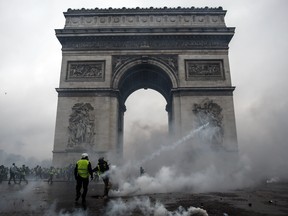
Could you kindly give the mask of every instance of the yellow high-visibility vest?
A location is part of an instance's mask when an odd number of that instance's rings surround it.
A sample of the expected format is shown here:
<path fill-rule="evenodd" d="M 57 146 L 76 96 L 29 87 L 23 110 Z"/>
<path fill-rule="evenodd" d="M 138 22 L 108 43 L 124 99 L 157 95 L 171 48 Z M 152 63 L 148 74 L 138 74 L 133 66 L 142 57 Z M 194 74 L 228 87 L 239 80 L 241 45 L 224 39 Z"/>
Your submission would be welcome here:
<path fill-rule="evenodd" d="M 79 159 L 81 160 L 77 161 L 77 169 L 78 167 L 77 171 L 80 177 L 84 178 L 88 178 L 89 176 L 88 167 L 89 161 L 85 159 Z"/>

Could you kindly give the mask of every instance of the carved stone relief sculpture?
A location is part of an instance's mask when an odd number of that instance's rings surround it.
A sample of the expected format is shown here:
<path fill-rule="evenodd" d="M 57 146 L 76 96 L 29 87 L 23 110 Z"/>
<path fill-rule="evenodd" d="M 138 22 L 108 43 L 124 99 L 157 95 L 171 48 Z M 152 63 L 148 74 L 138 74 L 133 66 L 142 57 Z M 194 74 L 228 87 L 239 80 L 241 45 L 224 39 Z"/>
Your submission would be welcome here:
<path fill-rule="evenodd" d="M 95 116 L 90 112 L 94 110 L 94 109 L 90 103 L 76 103 L 72 108 L 72 114 L 70 115 L 69 122 L 68 131 L 69 135 L 67 148 L 74 148 L 82 145 L 83 144 L 87 144 L 91 146 L 93 145 L 94 137 L 94 126 L 95 128 L 94 122 Z"/>
<path fill-rule="evenodd" d="M 86 62 L 68 62 L 67 76 L 67 80 L 70 81 L 84 81 L 82 80 L 89 81 L 104 81 L 104 68 L 105 62 L 103 61 L 97 61 L 89 62 L 84 61 Z"/>
<path fill-rule="evenodd" d="M 96 50 L 121 50 L 125 49 L 136 50 L 142 49 L 141 50 L 167 49 L 177 49 L 175 50 L 184 49 L 202 49 L 207 48 L 212 49 L 227 48 L 227 42 L 225 41 L 225 37 L 214 38 L 207 35 L 204 39 L 199 36 L 183 36 L 179 35 L 169 36 L 164 35 L 160 37 L 152 36 L 147 37 L 137 36 L 129 36 L 118 38 L 115 36 L 110 36 L 109 41 L 106 36 L 97 37 L 97 40 L 92 37 L 86 37 L 81 40 L 76 39 L 72 38 L 71 39 L 67 38 L 63 39 L 62 49 L 65 50 L 76 49 L 87 50 L 91 49 Z"/>
<path fill-rule="evenodd" d="M 194 104 L 194 107 L 193 112 L 197 117 L 197 119 L 199 126 L 205 125 L 205 124 L 209 123 L 208 128 L 209 126 L 209 129 L 205 135 L 202 140 L 213 147 L 218 147 L 222 145 L 223 141 L 224 132 L 222 124 L 223 117 L 222 114 L 222 109 L 218 104 L 207 98 L 204 100 L 199 104 Z"/>
<path fill-rule="evenodd" d="M 160 23 L 165 26 L 172 26 L 176 25 L 189 26 L 203 26 L 204 24 L 210 26 L 224 26 L 224 14 L 206 14 L 205 16 L 197 13 L 207 10 L 206 8 L 198 9 L 200 8 L 165 8 L 161 9 L 157 8 L 149 8 L 129 9 L 125 8 L 119 9 L 104 9 L 94 8 L 96 9 L 76 10 L 69 9 L 66 14 L 78 14 L 78 17 L 72 16 L 66 16 L 66 27 L 85 27 L 87 28 L 103 26 L 115 26 L 115 24 L 120 24 L 123 26 L 130 26 L 141 25 L 145 24 L 149 26 L 156 26 Z M 217 12 L 222 11 L 221 7 L 217 8 L 209 8 L 209 11 L 213 12 Z M 185 14 L 186 11 L 190 12 L 194 10 L 194 14 Z M 168 11 L 174 12 L 171 14 L 168 13 L 162 14 Z M 106 13 L 109 15 L 104 16 L 102 15 Z M 85 12 L 90 14 L 89 15 L 85 15 Z M 79 16 L 84 14 L 85 16 Z"/>
<path fill-rule="evenodd" d="M 218 60 L 207 60 L 203 61 L 195 60 L 187 60 L 185 61 L 186 75 L 186 80 L 215 80 L 224 79 L 224 73 L 222 63 L 222 61 Z"/>

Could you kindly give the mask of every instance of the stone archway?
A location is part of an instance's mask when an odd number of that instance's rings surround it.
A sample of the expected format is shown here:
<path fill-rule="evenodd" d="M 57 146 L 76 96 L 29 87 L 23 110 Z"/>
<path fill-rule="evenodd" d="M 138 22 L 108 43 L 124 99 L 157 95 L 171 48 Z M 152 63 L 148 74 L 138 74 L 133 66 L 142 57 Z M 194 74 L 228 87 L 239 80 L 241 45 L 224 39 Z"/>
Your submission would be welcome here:
<path fill-rule="evenodd" d="M 121 60 L 121 67 L 120 69 L 116 67 L 112 83 L 113 88 L 119 90 L 119 104 L 121 108 L 119 111 L 119 120 L 120 124 L 119 129 L 119 148 L 122 152 L 123 144 L 123 138 L 124 116 L 124 112 L 126 111 L 125 102 L 129 95 L 135 91 L 139 89 L 152 89 L 160 93 L 165 99 L 167 104 L 166 106 L 166 110 L 168 113 L 168 127 L 170 132 L 172 123 L 171 118 L 172 114 L 171 111 L 172 101 L 171 88 L 177 88 L 177 79 L 174 74 L 173 70 L 167 66 L 165 62 L 161 62 L 164 56 L 159 57 L 155 56 L 128 56 L 122 57 L 117 56 L 115 61 L 120 62 L 119 58 L 126 60 Z"/>
<path fill-rule="evenodd" d="M 125 111 L 125 101 L 130 94 L 139 88 L 151 88 L 162 94 L 167 103 L 166 109 L 169 117 L 169 132 L 179 138 L 206 121 L 215 126 L 215 134 L 211 134 L 210 143 L 228 151 L 237 151 L 237 138 L 233 99 L 233 92 L 236 87 L 232 87 L 228 55 L 229 43 L 233 36 L 235 28 L 227 27 L 224 20 L 226 11 L 220 8 L 167 8 L 160 8 L 85 9 L 75 10 L 69 9 L 64 14 L 66 20 L 64 29 L 56 29 L 56 35 L 62 46 L 62 62 L 59 88 L 56 89 L 58 93 L 58 101 L 53 154 L 53 162 L 55 166 L 73 162 L 78 159 L 80 154 L 84 151 L 95 157 L 106 156 L 114 163 L 121 156 L 123 141 L 123 115 Z"/>

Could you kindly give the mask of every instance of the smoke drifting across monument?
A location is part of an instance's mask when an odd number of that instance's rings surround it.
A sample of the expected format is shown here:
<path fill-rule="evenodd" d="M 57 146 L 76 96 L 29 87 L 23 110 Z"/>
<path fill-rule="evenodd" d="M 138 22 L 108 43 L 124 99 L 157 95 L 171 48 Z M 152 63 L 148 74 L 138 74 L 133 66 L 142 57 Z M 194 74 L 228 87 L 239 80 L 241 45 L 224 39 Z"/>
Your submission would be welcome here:
<path fill-rule="evenodd" d="M 216 150 L 204 143 L 199 143 L 195 138 L 190 140 L 177 148 L 174 148 L 169 151 L 163 151 L 151 160 L 143 164 L 139 163 L 164 148 L 173 146 L 173 142 L 169 139 L 165 130 L 165 126 L 159 127 L 157 129 L 140 122 L 136 122 L 134 126 L 139 127 L 131 127 L 131 133 L 135 134 L 133 146 L 131 147 L 141 151 L 130 151 L 135 154 L 127 154 L 126 158 L 130 158 L 131 161 L 126 163 L 124 167 L 115 167 L 115 179 L 119 179 L 120 189 L 112 192 L 115 196 L 145 194 L 153 193 L 157 192 L 161 193 L 185 191 L 195 192 L 212 191 L 217 191 L 240 188 L 257 184 L 275 176 L 284 181 L 288 178 L 283 168 L 285 163 L 282 159 L 281 149 L 285 150 L 281 136 L 274 140 L 275 148 L 271 150 L 269 143 L 270 139 L 264 139 L 265 135 L 261 138 L 258 134 L 246 127 L 247 135 L 245 143 L 241 143 L 241 149 L 235 154 L 223 151 Z M 142 165 L 147 173 L 140 177 L 139 167 L 135 167 L 135 164 Z M 258 119 L 264 121 L 268 120 L 271 116 L 265 115 Z M 207 127 L 204 132 L 208 137 L 212 128 Z M 265 148 L 255 149 L 251 149 L 255 144 Z M 255 124 L 250 120 L 246 122 L 251 126 Z M 144 127 L 146 132 L 142 134 L 141 132 Z M 274 131 L 280 133 L 280 131 L 273 129 L 271 133 Z M 267 123 L 267 129 L 272 127 Z M 279 118 L 279 116 L 275 113 L 274 117 Z M 267 157 L 261 157 L 261 155 L 267 155 Z"/>
<path fill-rule="evenodd" d="M 245 171 L 239 173 L 246 173 L 246 175 L 240 175 L 244 181 L 261 179 L 272 176 L 280 176 L 280 179 L 287 177 L 287 110 L 287 98 L 285 89 L 287 77 L 286 68 L 287 29 L 282 27 L 287 19 L 287 14 L 285 10 L 286 1 L 263 1 L 261 7 L 256 2 L 246 1 L 226 1 L 221 3 L 213 1 L 195 2 L 198 6 L 209 5 L 217 6 L 222 5 L 224 9 L 228 9 L 228 23 L 236 27 L 236 40 L 232 41 L 230 52 L 231 65 L 234 83 L 237 87 L 235 94 L 236 114 L 240 152 L 239 153 Z M 95 8 L 95 1 L 90 5 L 80 1 L 56 2 L 60 6 L 56 8 L 51 4 L 41 3 L 36 7 L 26 3 L 16 8 L 12 1 L 4 3 L 2 16 L 3 32 L 4 45 L 3 52 L 3 74 L 1 86 L 8 91 L 6 96 L 1 95 L 1 115 L 3 122 L 1 130 L 1 148 L 14 152 L 19 149 L 16 141 L 23 140 L 25 149 L 20 152 L 26 155 L 36 155 L 41 158 L 50 158 L 53 140 L 56 102 L 54 88 L 58 85 L 60 62 L 60 56 L 58 44 L 54 39 L 52 29 L 56 26 L 62 27 L 63 23 L 62 12 L 69 7 L 80 8 Z M 48 20 L 47 25 L 39 25 L 33 17 L 40 14 L 43 21 Z M 17 19 L 21 28 L 14 28 L 9 21 Z M 133 5 L 150 7 L 146 3 L 133 1 Z M 187 7 L 191 7 L 191 1 L 179 2 L 179 4 Z M 37 135 L 40 139 L 31 138 L 27 140 L 28 133 Z M 34 36 L 37 32 L 43 36 L 36 41 Z M 115 7 L 122 7 L 123 2 L 115 2 Z M 31 119 L 32 115 L 40 124 L 35 124 Z M 173 2 L 164 2 L 168 6 L 175 6 Z M 38 130 L 31 130 L 34 128 L 43 128 L 41 135 Z M 27 43 L 17 39 L 20 34 Z M 112 3 L 108 2 L 102 2 L 107 8 Z M 152 2 L 160 7 L 163 2 Z M 19 92 L 19 86 L 23 87 L 23 83 L 27 83 Z M 33 103 L 26 103 L 34 97 Z M 47 58 L 47 50 L 49 50 L 49 58 Z M 35 148 L 39 144 L 41 150 Z M 25 132 L 22 128 L 30 129 Z M 257 10 L 258 17 L 254 17 Z M 44 38 L 47 43 L 42 43 Z M 268 12 L 272 16 L 266 16 Z M 24 49 L 26 55 L 22 55 Z M 16 58 L 18 64 L 14 64 Z M 35 44 L 37 49 L 32 48 Z M 11 9 L 15 13 L 10 13 Z M 32 59 L 39 61 L 30 61 Z"/>
<path fill-rule="evenodd" d="M 149 176 L 149 182 L 154 182 L 155 179 L 150 177 L 159 171 L 159 176 L 164 176 L 163 173 L 174 176 L 175 181 L 171 181 L 172 184 L 176 182 L 179 176 L 186 176 L 189 183 L 188 175 L 192 179 L 198 179 L 199 187 L 190 182 L 194 189 L 215 190 L 227 188 L 239 188 L 265 181 L 274 177 L 283 181 L 288 179 L 286 170 L 287 162 L 285 155 L 288 149 L 285 140 L 284 131 L 287 126 L 287 121 L 284 120 L 283 115 L 285 107 L 285 102 L 281 101 L 278 106 L 270 107 L 268 98 L 272 96 L 268 93 L 265 97 L 251 105 L 247 112 L 241 113 L 238 120 L 240 135 L 239 148 L 237 161 L 226 159 L 227 154 L 220 151 L 215 151 L 204 145 L 197 149 L 197 143 L 192 142 L 194 146 L 192 149 L 188 144 L 180 148 L 159 156 L 154 161 L 143 166 Z M 144 155 L 148 155 L 160 149 L 162 145 L 168 145 L 172 142 L 167 138 L 165 126 L 158 126 L 153 130 L 153 125 L 148 126 L 143 119 L 132 127 L 130 133 L 135 134 L 134 142 L 129 146 L 131 149 L 126 157 L 133 161 L 142 160 Z M 151 131 L 147 134 L 141 135 L 141 125 L 145 125 L 146 132 Z M 266 107 L 268 112 L 259 112 L 261 108 Z M 162 163 L 165 168 L 160 172 L 161 167 L 157 165 Z M 134 173 L 138 174 L 140 169 L 136 169 Z M 133 147 L 142 151 L 133 151 Z M 148 180 L 144 178 L 138 181 L 144 181 Z M 149 110 L 149 105 L 146 106 L 145 109 Z M 201 169 L 204 165 L 208 169 Z M 276 103 L 276 97 L 273 101 Z M 159 185 L 163 185 L 161 181 Z M 279 124 L 274 123 L 279 122 Z"/>
<path fill-rule="evenodd" d="M 207 135 L 212 128 L 207 124 L 192 131 L 186 136 L 171 144 L 167 144 L 167 140 L 163 143 L 154 145 L 154 149 L 149 149 L 136 161 L 127 162 L 123 167 L 113 167 L 111 171 L 111 180 L 120 188 L 113 191 L 111 191 L 112 195 L 118 196 L 133 195 L 156 193 L 183 192 L 187 191 L 194 192 L 200 192 L 218 190 L 222 190 L 236 188 L 248 183 L 244 181 L 245 167 L 239 159 L 238 153 L 228 152 L 222 149 L 215 149 L 198 139 L 204 134 Z M 139 167 L 142 166 L 146 172 L 145 174 L 140 176 Z"/>

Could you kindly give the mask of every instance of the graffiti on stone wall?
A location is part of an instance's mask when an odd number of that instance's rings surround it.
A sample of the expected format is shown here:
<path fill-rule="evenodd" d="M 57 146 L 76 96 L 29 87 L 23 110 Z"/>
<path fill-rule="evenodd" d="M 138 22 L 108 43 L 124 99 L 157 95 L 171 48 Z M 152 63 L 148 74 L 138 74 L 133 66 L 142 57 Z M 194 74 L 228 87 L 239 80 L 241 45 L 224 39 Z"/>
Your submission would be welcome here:
<path fill-rule="evenodd" d="M 76 103 L 72 108 L 72 114 L 70 115 L 69 122 L 68 131 L 69 135 L 67 148 L 74 148 L 79 146 L 82 144 L 87 144 L 91 146 L 93 145 L 94 132 L 94 122 L 95 116 L 90 112 L 94 109 L 90 103 Z"/>
<path fill-rule="evenodd" d="M 193 113 L 197 116 L 198 124 L 200 125 L 204 125 L 208 123 L 209 123 L 209 129 L 207 133 L 205 133 L 205 137 L 202 137 L 204 140 L 206 142 L 214 147 L 220 146 L 223 142 L 223 138 L 224 132 L 222 122 L 223 117 L 222 114 L 222 109 L 218 104 L 207 98 L 207 99 L 203 100 L 200 104 L 194 104 L 194 106 Z"/>

